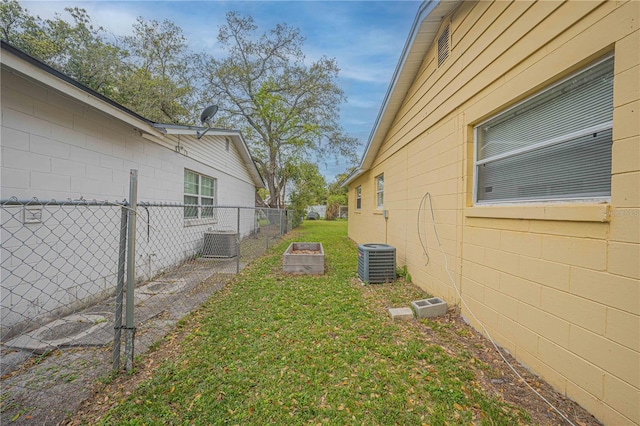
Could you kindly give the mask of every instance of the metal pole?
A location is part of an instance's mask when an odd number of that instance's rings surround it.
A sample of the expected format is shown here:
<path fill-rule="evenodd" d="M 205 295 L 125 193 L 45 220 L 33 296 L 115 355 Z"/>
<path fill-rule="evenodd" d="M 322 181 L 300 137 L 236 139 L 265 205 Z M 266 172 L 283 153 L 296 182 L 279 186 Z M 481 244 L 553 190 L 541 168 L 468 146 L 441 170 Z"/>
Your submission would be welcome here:
<path fill-rule="evenodd" d="M 280 238 L 283 234 L 284 235 L 285 232 L 283 232 L 284 215 L 285 210 L 281 210 L 279 214 L 280 233 Z"/>
<path fill-rule="evenodd" d="M 237 246 L 236 261 L 236 273 L 239 273 L 240 267 L 240 218 L 241 210 L 239 206 L 237 209 L 237 230 L 236 235 L 237 241 L 236 248 Z"/>
<path fill-rule="evenodd" d="M 128 235 L 127 260 L 127 275 L 126 306 L 125 365 L 126 371 L 132 371 L 133 365 L 135 329 L 134 324 L 134 295 L 135 273 L 135 250 L 136 228 L 136 220 L 138 171 L 134 169 L 130 169 L 130 192 L 129 197 L 131 210 L 128 216 Z"/>
<path fill-rule="evenodd" d="M 285 234 L 287 233 L 289 229 L 288 228 L 288 210 L 284 210 L 284 218 Z"/>
<path fill-rule="evenodd" d="M 266 240 L 266 250 L 270 249 L 269 248 L 269 231 L 271 223 L 271 217 L 270 219 L 271 213 L 271 209 L 267 207 L 266 212 L 267 224 L 265 232 Z"/>
<path fill-rule="evenodd" d="M 123 294 L 124 287 L 126 255 L 127 231 L 128 211 L 126 207 L 121 207 L 121 213 L 120 236 L 118 267 L 117 277 L 116 298 L 115 324 L 114 329 L 113 367 L 113 370 L 118 370 L 120 366 L 121 333 L 122 329 Z"/>

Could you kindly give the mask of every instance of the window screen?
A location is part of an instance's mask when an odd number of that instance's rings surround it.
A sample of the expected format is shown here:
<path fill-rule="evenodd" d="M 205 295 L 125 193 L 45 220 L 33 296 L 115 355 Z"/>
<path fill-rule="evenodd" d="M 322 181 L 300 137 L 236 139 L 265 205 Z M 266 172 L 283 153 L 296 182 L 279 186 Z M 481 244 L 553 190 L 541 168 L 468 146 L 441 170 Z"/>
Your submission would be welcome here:
<path fill-rule="evenodd" d="M 384 206 L 384 176 L 383 174 L 376 177 L 376 207 L 381 210 Z"/>
<path fill-rule="evenodd" d="M 476 155 L 476 199 L 478 203 L 507 201 L 569 199 L 611 196 L 611 156 L 613 100 L 613 57 L 608 57 L 479 125 L 475 129 Z"/>
<path fill-rule="evenodd" d="M 215 213 L 214 206 L 216 205 L 215 196 L 216 187 L 215 189 L 216 179 L 187 170 L 184 170 L 184 204 L 187 204 L 184 209 L 184 215 L 185 219 L 214 218 Z"/>

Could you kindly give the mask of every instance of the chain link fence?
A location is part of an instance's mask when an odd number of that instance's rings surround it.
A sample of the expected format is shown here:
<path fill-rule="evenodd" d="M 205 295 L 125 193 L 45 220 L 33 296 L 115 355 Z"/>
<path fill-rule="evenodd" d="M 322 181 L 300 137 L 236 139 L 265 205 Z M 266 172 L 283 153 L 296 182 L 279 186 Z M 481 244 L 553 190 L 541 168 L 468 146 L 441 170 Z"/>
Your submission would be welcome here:
<path fill-rule="evenodd" d="M 276 209 L 173 204 L 138 203 L 135 210 L 125 202 L 13 200 L 0 200 L 1 245 L 0 262 L 1 286 L 1 318 L 0 327 L 2 390 L 1 402 L 1 424 L 58 424 L 68 414 L 62 407 L 72 409 L 88 396 L 96 379 L 109 377 L 112 371 L 132 367 L 134 353 L 142 352 L 168 332 L 181 318 L 202 304 L 248 263 L 263 253 L 295 225 L 291 211 Z M 120 349 L 123 340 L 126 347 L 123 355 Z"/>

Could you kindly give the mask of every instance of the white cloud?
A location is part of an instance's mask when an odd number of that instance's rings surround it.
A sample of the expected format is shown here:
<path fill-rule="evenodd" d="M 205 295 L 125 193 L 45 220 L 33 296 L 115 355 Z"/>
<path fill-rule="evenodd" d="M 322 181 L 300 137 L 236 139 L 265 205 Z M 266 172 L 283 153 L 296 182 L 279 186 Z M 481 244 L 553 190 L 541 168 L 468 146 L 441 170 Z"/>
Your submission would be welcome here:
<path fill-rule="evenodd" d="M 94 26 L 101 26 L 109 33 L 119 36 L 127 35 L 131 34 L 133 24 L 138 16 L 145 14 L 144 10 L 136 10 L 136 6 L 139 2 L 112 2 L 78 1 L 74 2 L 60 1 L 27 1 L 20 3 L 33 15 L 37 15 L 44 19 L 49 19 L 53 18 L 57 15 L 68 21 L 72 20 L 69 14 L 65 12 L 64 8 L 78 7 L 86 10 Z"/>

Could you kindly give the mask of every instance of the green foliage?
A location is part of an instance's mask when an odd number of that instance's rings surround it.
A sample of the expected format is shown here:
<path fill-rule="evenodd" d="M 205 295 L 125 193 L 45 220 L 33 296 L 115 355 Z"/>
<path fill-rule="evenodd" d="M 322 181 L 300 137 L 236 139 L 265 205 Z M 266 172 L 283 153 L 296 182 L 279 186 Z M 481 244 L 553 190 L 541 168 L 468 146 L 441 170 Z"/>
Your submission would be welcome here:
<path fill-rule="evenodd" d="M 332 220 L 337 218 L 339 214 L 339 207 L 348 205 L 348 188 L 340 186 L 341 184 L 346 178 L 351 171 L 347 171 L 336 176 L 336 180 L 328 186 L 327 209 L 326 216 L 327 220 Z"/>
<path fill-rule="evenodd" d="M 158 367 L 150 380 L 142 383 L 124 400 L 118 402 L 101 420 L 101 424 L 336 424 L 408 424 L 522 424 L 529 421 L 522 413 L 482 390 L 468 353 L 461 355 L 432 343 L 421 328 L 408 323 L 391 323 L 380 305 L 388 300 L 413 300 L 419 291 L 407 284 L 397 283 L 364 287 L 354 282 L 357 259 L 357 248 L 346 236 L 346 222 L 313 221 L 304 223 L 297 233 L 275 247 L 263 258 L 247 267 L 226 290 L 215 294 L 199 313 L 197 322 L 177 353 Z M 325 251 L 327 273 L 322 276 L 289 275 L 281 272 L 281 255 L 292 241 L 322 241 Z"/>
<path fill-rule="evenodd" d="M 291 178 L 291 183 L 294 188 L 290 195 L 290 206 L 294 211 L 294 217 L 301 217 L 305 215 L 308 206 L 323 204 L 326 202 L 326 186 L 325 179 L 319 171 L 317 165 L 309 162 L 302 162 L 295 167 L 291 167 L 289 171 Z"/>
<path fill-rule="evenodd" d="M 147 21 L 139 17 L 133 27 L 134 35 L 123 38 L 122 42 L 131 54 L 122 76 L 118 92 L 115 99 L 152 121 L 186 124 L 193 120 L 196 107 L 194 99 L 196 93 L 191 81 L 193 77 L 189 65 L 192 61 L 192 56 L 188 51 L 185 37 L 180 27 L 168 20 L 160 22 L 153 20 Z"/>
<path fill-rule="evenodd" d="M 220 28 L 218 40 L 227 53 L 227 57 L 219 58 L 200 57 L 207 76 L 206 91 L 220 106 L 219 120 L 241 130 L 251 149 L 256 163 L 266 182 L 272 207 L 283 206 L 288 185 L 293 177 L 292 168 L 309 161 L 314 153 L 325 159 L 330 153 L 354 157 L 357 141 L 344 135 L 338 123 L 340 103 L 345 100 L 344 94 L 337 84 L 338 68 L 335 60 L 323 57 L 307 66 L 302 50 L 303 40 L 299 30 L 283 24 L 277 25 L 267 33 L 258 34 L 258 29 L 251 17 L 244 17 L 230 11 L 225 25 Z"/>
<path fill-rule="evenodd" d="M 408 271 L 407 265 L 403 265 L 402 267 L 397 267 L 396 270 L 396 274 L 398 278 L 402 278 L 407 282 L 411 282 L 411 276 Z"/>
<path fill-rule="evenodd" d="M 77 7 L 64 9 L 71 23 L 58 13 L 54 18 L 45 20 L 30 15 L 27 9 L 23 9 L 16 0 L 3 0 L 0 6 L 0 33 L 3 39 L 18 48 L 43 61 L 87 86 L 108 96 L 113 95 L 119 79 L 125 52 L 115 45 L 108 42 L 104 30 L 100 27 L 94 27 L 89 16 L 85 10 Z"/>
<path fill-rule="evenodd" d="M 85 10 L 77 7 L 64 9 L 67 16 L 56 14 L 54 18 L 45 20 L 32 15 L 15 0 L 3 0 L 0 4 L 0 36 L 7 42 L 55 68 L 90 88 L 109 97 L 148 119 L 153 121 L 185 124 L 194 122 L 197 94 L 192 82 L 192 71 L 188 66 L 192 61 L 186 46 L 186 40 L 180 28 L 170 21 L 149 21 L 139 18 L 133 28 L 135 35 L 122 38 L 108 37 L 103 28 L 93 26 L 90 18 Z"/>
<path fill-rule="evenodd" d="M 347 199 L 346 195 L 340 194 L 335 194 L 327 196 L 326 211 L 326 220 L 333 220 L 337 218 L 339 214 L 339 209 L 341 205 L 347 205 Z"/>
<path fill-rule="evenodd" d="M 150 120 L 163 123 L 196 124 L 201 109 L 209 103 L 220 106 L 216 126 L 241 129 L 259 169 L 266 181 L 270 206 L 282 207 L 298 172 L 296 168 L 314 158 L 326 161 L 332 156 L 342 156 L 355 162 L 358 141 L 345 135 L 339 124 L 339 106 L 346 98 L 337 83 L 339 69 L 335 59 L 323 57 L 312 63 L 306 61 L 302 48 L 304 39 L 299 30 L 280 23 L 264 34 L 260 34 L 252 18 L 229 13 L 225 24 L 219 30 L 218 40 L 227 56 L 215 57 L 205 53 L 194 54 L 187 49 L 186 39 L 181 28 L 169 20 L 161 21 L 137 19 L 131 36 L 119 38 L 107 35 L 102 27 L 94 27 L 86 10 L 77 7 L 65 9 L 65 15 L 45 20 L 32 15 L 15 0 L 2 0 L 0 4 L 0 36 L 9 43 Z M 301 197 L 303 188 L 296 188 L 297 197 Z M 306 198 L 319 198 L 313 192 Z"/>

